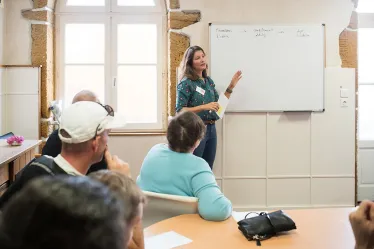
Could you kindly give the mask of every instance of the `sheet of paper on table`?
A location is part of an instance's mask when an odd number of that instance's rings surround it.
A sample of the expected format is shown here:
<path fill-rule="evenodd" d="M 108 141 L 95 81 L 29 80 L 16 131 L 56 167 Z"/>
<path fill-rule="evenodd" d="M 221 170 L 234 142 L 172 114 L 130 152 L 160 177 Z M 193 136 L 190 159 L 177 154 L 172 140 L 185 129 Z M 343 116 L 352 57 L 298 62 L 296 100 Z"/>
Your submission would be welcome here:
<path fill-rule="evenodd" d="M 161 234 L 156 235 L 151 237 L 145 238 L 145 249 L 169 249 L 180 246 L 188 244 L 192 242 L 192 240 L 181 235 L 173 231 L 169 231 Z"/>

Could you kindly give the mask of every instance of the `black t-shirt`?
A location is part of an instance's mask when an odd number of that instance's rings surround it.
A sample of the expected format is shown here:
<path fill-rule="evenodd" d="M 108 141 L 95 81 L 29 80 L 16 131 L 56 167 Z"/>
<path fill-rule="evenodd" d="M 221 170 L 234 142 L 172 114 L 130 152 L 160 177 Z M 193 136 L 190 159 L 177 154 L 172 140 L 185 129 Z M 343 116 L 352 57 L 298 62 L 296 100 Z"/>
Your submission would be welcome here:
<path fill-rule="evenodd" d="M 25 186 L 29 181 L 38 177 L 45 176 L 51 176 L 61 174 L 68 174 L 63 170 L 55 163 L 54 164 L 53 158 L 48 158 L 44 156 L 33 160 L 26 165 L 16 176 L 15 180 L 6 191 L 0 198 L 0 211 L 8 201 L 13 196 Z M 49 164 L 51 166 L 45 166 Z"/>
<path fill-rule="evenodd" d="M 52 157 L 57 157 L 61 152 L 62 147 L 62 143 L 58 135 L 58 130 L 56 130 L 51 133 L 42 151 L 42 155 L 48 155 Z M 104 157 L 101 162 L 92 165 L 88 171 L 87 174 L 100 170 L 105 169 L 107 169 L 107 164 Z"/>

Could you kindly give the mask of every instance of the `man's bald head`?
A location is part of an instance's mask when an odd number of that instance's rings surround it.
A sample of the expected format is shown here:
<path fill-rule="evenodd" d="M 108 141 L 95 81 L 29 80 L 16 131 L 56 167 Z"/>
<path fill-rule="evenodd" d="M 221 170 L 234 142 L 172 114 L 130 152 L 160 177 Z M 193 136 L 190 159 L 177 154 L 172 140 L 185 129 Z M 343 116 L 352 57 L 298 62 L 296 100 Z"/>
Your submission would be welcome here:
<path fill-rule="evenodd" d="M 97 96 L 94 92 L 87 90 L 83 90 L 79 92 L 78 92 L 74 97 L 72 102 L 73 104 L 80 101 L 86 101 L 99 102 L 99 100 Z"/>

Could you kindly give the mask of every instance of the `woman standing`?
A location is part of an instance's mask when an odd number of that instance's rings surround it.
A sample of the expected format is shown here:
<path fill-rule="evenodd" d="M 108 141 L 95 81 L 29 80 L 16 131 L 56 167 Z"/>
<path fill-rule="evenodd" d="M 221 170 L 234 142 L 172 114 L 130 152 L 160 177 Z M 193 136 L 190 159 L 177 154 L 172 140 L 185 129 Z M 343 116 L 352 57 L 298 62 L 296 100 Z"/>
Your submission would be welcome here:
<path fill-rule="evenodd" d="M 215 88 L 215 84 L 211 78 L 207 76 L 207 65 L 204 50 L 198 46 L 192 46 L 186 50 L 179 71 L 179 83 L 177 87 L 176 112 L 183 110 L 194 112 L 202 119 L 207 127 L 205 136 L 198 147 L 194 150 L 194 155 L 201 157 L 207 161 L 212 170 L 216 153 L 217 139 L 215 123 L 219 118 L 216 112 L 219 108 L 218 102 L 219 96 Z M 242 75 L 242 71 L 237 71 L 233 77 L 225 92 L 225 96 L 229 98 Z"/>

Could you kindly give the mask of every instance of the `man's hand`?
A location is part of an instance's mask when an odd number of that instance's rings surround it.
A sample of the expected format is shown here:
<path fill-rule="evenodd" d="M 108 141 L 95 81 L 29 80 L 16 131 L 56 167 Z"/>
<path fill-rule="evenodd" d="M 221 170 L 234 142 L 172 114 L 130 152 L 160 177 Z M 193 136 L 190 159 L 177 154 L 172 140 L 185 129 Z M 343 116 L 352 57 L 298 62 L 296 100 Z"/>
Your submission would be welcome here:
<path fill-rule="evenodd" d="M 349 216 L 349 218 L 352 228 L 356 241 L 356 249 L 372 249 L 374 246 L 374 203 L 370 201 L 363 201 L 357 210 L 358 211 L 352 212 Z"/>
<path fill-rule="evenodd" d="M 128 176 L 129 177 L 131 177 L 131 174 L 129 164 L 123 161 L 116 156 L 114 155 L 113 157 L 111 154 L 108 150 L 106 150 L 105 155 L 105 157 L 108 167 L 109 170 L 117 171 Z"/>

